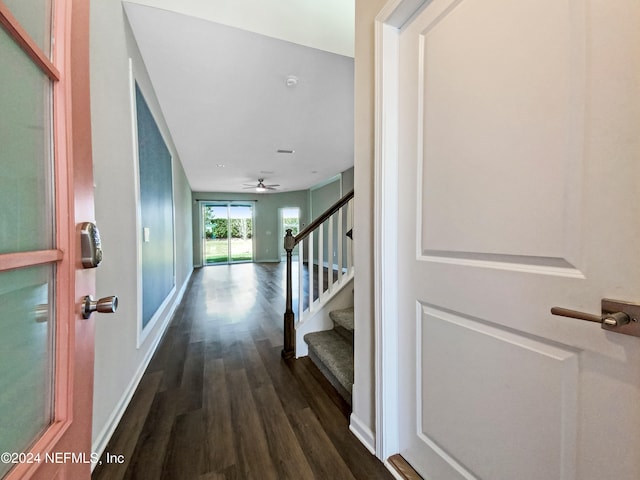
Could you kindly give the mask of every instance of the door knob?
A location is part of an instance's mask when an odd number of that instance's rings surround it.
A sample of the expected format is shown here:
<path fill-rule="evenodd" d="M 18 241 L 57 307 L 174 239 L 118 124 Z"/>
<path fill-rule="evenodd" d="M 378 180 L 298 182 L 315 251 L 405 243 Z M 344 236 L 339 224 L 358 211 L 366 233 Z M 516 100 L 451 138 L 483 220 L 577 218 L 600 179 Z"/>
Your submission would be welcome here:
<path fill-rule="evenodd" d="M 640 337 L 640 304 L 607 299 L 602 299 L 602 314 L 598 315 L 582 312 L 561 307 L 555 307 L 551 308 L 551 314 L 593 322 L 600 323 L 603 329 Z"/>
<path fill-rule="evenodd" d="M 96 311 L 100 313 L 112 313 L 116 312 L 118 305 L 118 300 L 117 296 L 104 297 L 98 300 L 94 300 L 91 295 L 84 296 L 82 310 L 83 318 L 86 319 L 90 318 L 91 314 Z"/>

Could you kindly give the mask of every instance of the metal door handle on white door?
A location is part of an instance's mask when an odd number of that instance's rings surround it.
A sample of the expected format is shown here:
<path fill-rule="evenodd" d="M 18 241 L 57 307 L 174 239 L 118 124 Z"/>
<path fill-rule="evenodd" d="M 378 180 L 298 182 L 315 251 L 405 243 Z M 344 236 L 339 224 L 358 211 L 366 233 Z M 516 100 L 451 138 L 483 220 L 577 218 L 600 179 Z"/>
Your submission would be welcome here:
<path fill-rule="evenodd" d="M 91 314 L 96 311 L 100 313 L 115 313 L 118 306 L 118 300 L 117 296 L 104 297 L 98 300 L 93 300 L 92 295 L 84 296 L 82 310 L 83 318 L 86 319 L 90 318 Z"/>
<path fill-rule="evenodd" d="M 553 315 L 563 316 L 593 322 L 600 323 L 603 329 L 640 337 L 640 304 L 607 299 L 602 299 L 602 314 L 598 315 L 582 312 L 561 307 L 554 307 L 550 310 Z"/>
<path fill-rule="evenodd" d="M 618 326 L 626 324 L 630 322 L 630 318 L 627 314 L 620 312 L 609 314 L 604 314 L 601 316 L 559 307 L 553 307 L 550 312 L 555 315 L 599 323 L 604 323 L 610 326 Z"/>

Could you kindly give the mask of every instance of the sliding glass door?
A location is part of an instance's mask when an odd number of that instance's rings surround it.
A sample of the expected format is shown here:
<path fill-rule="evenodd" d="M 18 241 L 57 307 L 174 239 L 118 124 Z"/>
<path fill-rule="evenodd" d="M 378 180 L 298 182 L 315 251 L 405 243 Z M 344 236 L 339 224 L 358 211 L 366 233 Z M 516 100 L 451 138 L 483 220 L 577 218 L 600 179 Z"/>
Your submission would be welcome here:
<path fill-rule="evenodd" d="M 202 202 L 203 238 L 203 265 L 221 264 L 253 261 L 253 206 L 245 204 L 210 202 Z"/>

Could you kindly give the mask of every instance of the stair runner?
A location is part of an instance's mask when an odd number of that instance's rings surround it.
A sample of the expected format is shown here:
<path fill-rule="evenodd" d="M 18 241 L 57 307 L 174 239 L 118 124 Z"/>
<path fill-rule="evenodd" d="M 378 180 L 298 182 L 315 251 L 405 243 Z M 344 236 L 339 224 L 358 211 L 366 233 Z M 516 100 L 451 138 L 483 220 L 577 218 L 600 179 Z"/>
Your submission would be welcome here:
<path fill-rule="evenodd" d="M 304 339 L 308 346 L 309 356 L 312 360 L 346 401 L 350 403 L 354 376 L 354 361 L 353 350 L 354 328 L 354 308 L 349 308 L 331 311 L 329 315 L 334 323 L 334 329 L 305 334 Z"/>

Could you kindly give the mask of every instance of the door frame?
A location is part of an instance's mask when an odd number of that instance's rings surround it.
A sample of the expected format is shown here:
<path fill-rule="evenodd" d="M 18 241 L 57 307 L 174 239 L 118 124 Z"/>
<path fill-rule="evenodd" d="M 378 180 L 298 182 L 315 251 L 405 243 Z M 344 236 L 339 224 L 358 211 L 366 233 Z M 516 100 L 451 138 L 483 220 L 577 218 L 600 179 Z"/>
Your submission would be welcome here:
<path fill-rule="evenodd" d="M 375 22 L 375 66 L 374 77 L 375 81 L 374 100 L 375 105 L 374 164 L 374 327 L 375 349 L 375 379 L 376 456 L 386 463 L 389 457 L 400 451 L 399 436 L 399 424 L 401 405 L 398 396 L 399 353 L 397 316 L 398 296 L 397 284 L 398 276 L 397 256 L 398 240 L 397 220 L 399 191 L 398 186 L 398 148 L 399 144 L 398 109 L 400 94 L 398 89 L 399 75 L 399 39 L 402 26 L 431 0 L 390 0 L 377 15 Z"/>

